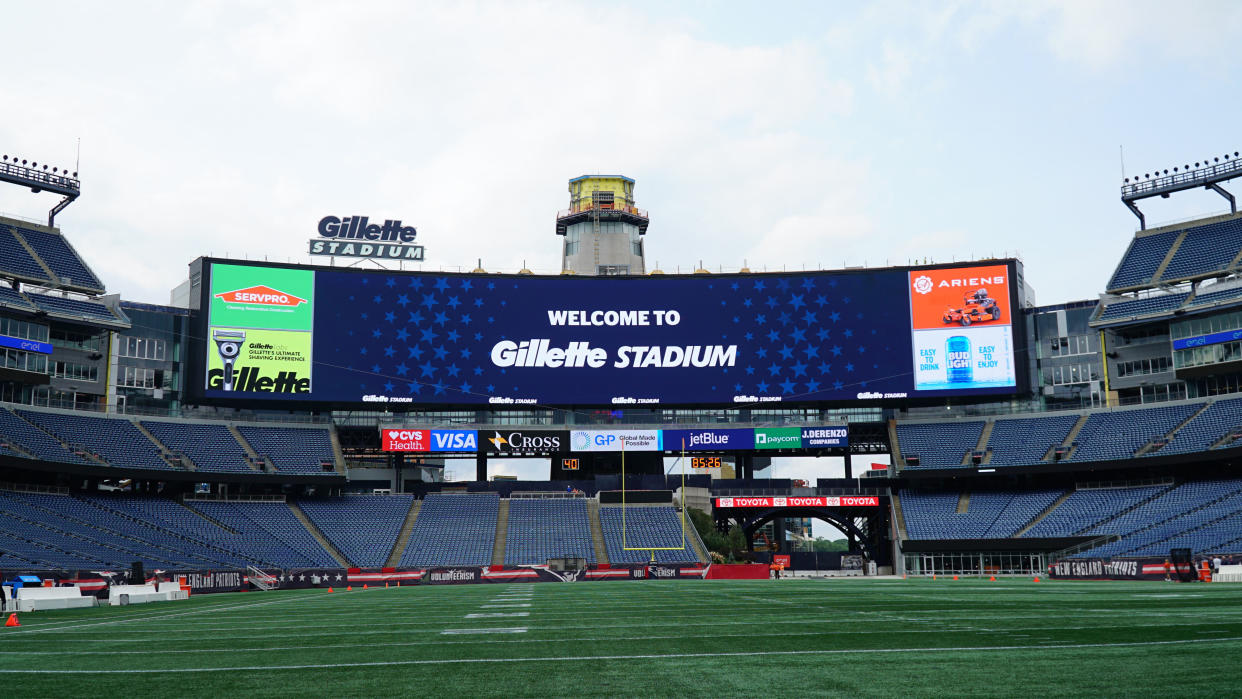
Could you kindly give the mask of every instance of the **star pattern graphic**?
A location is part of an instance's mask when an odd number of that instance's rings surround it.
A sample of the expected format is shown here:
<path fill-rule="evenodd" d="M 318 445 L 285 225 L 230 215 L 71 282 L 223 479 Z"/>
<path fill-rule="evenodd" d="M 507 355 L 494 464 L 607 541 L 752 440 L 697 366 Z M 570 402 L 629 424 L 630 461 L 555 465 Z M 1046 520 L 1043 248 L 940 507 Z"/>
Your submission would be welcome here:
<path fill-rule="evenodd" d="M 317 274 L 313 399 L 356 403 L 368 393 L 415 403 L 486 404 L 492 396 L 534 397 L 542 404 L 608 404 L 613 396 L 653 396 L 662 404 L 732 403 L 734 396 L 760 396 L 792 401 L 851 399 L 858 391 L 910 391 L 912 362 L 906 273 L 900 270 L 750 276 L 619 280 L 524 278 L 475 279 L 464 275 L 320 269 Z M 554 349 L 584 341 L 608 351 L 608 363 L 597 369 L 501 367 L 492 362 L 493 347 L 503 340 L 517 342 L 546 337 Z M 733 367 L 615 368 L 619 347 L 681 346 L 737 345 Z M 676 309 L 680 315 L 679 326 L 617 327 L 551 326 L 548 310 L 610 310 Z"/>

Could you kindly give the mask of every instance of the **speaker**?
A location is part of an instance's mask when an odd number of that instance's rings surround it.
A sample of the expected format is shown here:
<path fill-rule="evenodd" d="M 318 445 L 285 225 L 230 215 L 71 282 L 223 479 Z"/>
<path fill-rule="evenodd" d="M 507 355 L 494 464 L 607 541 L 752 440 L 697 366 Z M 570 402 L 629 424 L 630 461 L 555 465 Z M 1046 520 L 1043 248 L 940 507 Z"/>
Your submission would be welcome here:
<path fill-rule="evenodd" d="M 145 580 L 143 562 L 137 561 L 131 564 L 131 569 L 130 578 L 131 584 L 142 584 Z"/>

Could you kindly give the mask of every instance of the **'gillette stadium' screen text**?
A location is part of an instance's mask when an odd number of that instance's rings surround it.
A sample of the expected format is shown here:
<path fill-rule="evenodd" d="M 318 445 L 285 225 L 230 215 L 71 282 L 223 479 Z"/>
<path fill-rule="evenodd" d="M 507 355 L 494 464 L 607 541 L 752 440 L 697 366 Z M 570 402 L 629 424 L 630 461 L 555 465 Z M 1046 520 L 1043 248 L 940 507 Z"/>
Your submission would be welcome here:
<path fill-rule="evenodd" d="M 1016 388 L 1009 265 L 804 273 L 598 278 L 419 273 L 212 262 L 207 276 L 203 398 L 311 401 L 326 404 L 366 404 L 376 409 L 437 405 L 484 405 L 501 408 L 565 405 L 627 406 L 712 405 L 755 406 L 835 401 L 891 401 L 945 395 L 1012 393 Z"/>

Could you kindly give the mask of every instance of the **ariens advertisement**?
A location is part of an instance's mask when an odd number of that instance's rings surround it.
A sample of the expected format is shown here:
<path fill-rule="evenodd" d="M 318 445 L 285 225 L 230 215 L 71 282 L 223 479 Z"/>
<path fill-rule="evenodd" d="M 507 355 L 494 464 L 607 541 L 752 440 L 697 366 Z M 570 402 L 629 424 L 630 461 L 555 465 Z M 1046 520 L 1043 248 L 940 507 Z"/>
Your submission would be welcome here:
<path fill-rule="evenodd" d="M 209 267 L 205 398 L 299 400 L 382 409 L 432 405 L 482 405 L 503 408 L 551 405 L 608 406 L 612 409 L 705 404 L 761 407 L 765 404 L 901 399 L 955 394 L 1012 392 L 1015 382 L 1008 266 L 769 274 L 608 278 L 535 277 L 272 266 L 213 262 Z M 767 434 L 758 448 L 784 448 L 795 443 L 793 432 Z M 627 448 L 659 448 L 637 437 Z"/>

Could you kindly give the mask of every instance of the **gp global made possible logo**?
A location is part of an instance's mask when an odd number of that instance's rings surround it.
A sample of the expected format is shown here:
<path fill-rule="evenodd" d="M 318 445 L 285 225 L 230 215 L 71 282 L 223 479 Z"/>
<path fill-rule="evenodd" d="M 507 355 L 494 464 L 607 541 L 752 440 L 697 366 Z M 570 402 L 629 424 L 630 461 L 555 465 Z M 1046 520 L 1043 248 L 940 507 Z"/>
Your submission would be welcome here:
<path fill-rule="evenodd" d="M 258 285 L 250 287 L 216 294 L 214 295 L 227 303 L 234 303 L 263 306 L 290 307 L 295 307 L 307 302 L 307 300 L 272 288 L 264 285 Z"/>
<path fill-rule="evenodd" d="M 921 275 L 913 281 L 913 287 L 916 292 L 923 295 L 930 293 L 933 289 L 933 281 L 928 275 Z"/>

